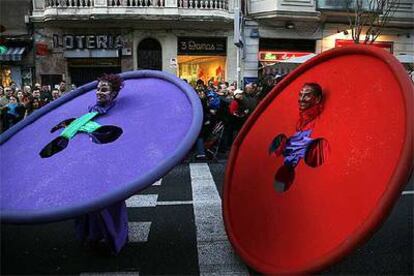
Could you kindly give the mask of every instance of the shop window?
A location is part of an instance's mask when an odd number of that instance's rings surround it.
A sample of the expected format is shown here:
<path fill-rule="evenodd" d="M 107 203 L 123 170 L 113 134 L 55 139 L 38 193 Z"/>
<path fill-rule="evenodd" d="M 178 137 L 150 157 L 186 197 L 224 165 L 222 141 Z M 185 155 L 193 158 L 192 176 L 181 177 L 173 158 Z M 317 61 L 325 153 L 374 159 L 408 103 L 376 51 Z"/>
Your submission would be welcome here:
<path fill-rule="evenodd" d="M 8 86 L 9 86 L 12 81 L 12 75 L 11 68 L 8 66 L 2 66 L 1 69 L 1 84 L 3 87 Z"/>
<path fill-rule="evenodd" d="M 183 55 L 178 57 L 178 76 L 183 79 L 186 79 L 189 83 L 193 84 L 199 79 L 203 80 L 207 84 L 209 80 L 217 84 L 222 81 L 226 81 L 225 71 L 226 65 L 226 56 L 195 56 Z"/>
<path fill-rule="evenodd" d="M 139 69 L 143 69 L 162 70 L 162 49 L 160 44 L 157 40 L 150 38 L 148 38 L 141 41 L 138 46 L 138 67 Z"/>

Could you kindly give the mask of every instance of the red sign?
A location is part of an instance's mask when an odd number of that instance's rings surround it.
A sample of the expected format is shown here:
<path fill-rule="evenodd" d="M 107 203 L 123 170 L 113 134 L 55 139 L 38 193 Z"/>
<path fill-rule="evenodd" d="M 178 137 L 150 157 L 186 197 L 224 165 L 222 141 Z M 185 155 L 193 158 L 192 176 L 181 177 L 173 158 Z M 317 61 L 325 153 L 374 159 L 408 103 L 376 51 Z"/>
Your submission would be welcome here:
<path fill-rule="evenodd" d="M 259 61 L 274 62 L 285 60 L 292 58 L 303 56 L 311 54 L 311 52 L 304 52 L 286 51 L 260 51 L 259 54 Z"/>
<path fill-rule="evenodd" d="M 47 43 L 36 43 L 36 55 L 39 56 L 44 56 L 48 55 L 48 51 L 49 52 Z"/>
<path fill-rule="evenodd" d="M 371 44 L 367 44 L 380 48 L 381 48 L 391 53 L 393 53 L 393 42 L 383 41 L 378 41 L 380 42 L 375 42 Z M 335 47 L 340 48 L 345 46 L 354 45 L 355 45 L 354 41 L 352 40 L 347 40 L 337 39 L 335 42 Z M 360 43 L 363 44 L 363 43 L 364 42 Z"/>

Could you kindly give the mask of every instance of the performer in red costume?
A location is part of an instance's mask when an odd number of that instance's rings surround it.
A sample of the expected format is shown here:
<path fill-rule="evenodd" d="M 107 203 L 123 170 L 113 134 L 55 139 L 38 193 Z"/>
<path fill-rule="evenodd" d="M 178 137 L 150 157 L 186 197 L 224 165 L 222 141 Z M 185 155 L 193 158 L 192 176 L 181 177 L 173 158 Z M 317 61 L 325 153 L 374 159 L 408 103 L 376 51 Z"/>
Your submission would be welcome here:
<path fill-rule="evenodd" d="M 304 158 L 305 163 L 312 167 L 317 167 L 323 164 L 327 157 L 328 149 L 328 142 L 323 138 L 311 138 L 312 131 L 317 121 L 323 110 L 323 94 L 321 86 L 316 83 L 305 83 L 299 94 L 299 119 L 296 126 L 296 133 L 292 136 L 288 138 L 285 134 L 278 134 L 273 140 L 269 148 L 269 154 L 275 153 L 277 156 L 284 155 L 284 164 L 278 170 L 275 176 L 275 187 L 277 192 L 286 192 L 291 186 L 295 177 L 295 168 L 298 164 L 300 160 Z"/>

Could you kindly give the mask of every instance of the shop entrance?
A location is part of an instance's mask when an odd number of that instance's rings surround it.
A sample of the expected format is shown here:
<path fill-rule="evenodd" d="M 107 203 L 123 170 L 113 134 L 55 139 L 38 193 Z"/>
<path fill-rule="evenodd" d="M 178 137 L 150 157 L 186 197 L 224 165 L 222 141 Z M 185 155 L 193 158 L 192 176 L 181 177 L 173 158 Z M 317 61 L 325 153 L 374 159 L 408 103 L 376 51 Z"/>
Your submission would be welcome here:
<path fill-rule="evenodd" d="M 148 38 L 141 41 L 138 46 L 138 69 L 162 70 L 162 49 L 160 44 L 156 39 Z"/>
<path fill-rule="evenodd" d="M 91 82 L 95 80 L 103 74 L 105 73 L 107 74 L 111 73 L 116 74 L 121 72 L 121 67 L 69 67 L 69 73 L 71 77 L 71 81 L 73 85 L 74 84 L 78 87 L 87 83 Z"/>
<path fill-rule="evenodd" d="M 81 59 L 69 59 L 68 66 L 71 83 L 76 85 L 78 87 L 87 83 L 94 81 L 104 73 L 108 74 L 112 73 L 114 74 L 121 73 L 121 68 L 120 59 L 112 58 L 103 58 L 85 59 L 79 58 Z"/>

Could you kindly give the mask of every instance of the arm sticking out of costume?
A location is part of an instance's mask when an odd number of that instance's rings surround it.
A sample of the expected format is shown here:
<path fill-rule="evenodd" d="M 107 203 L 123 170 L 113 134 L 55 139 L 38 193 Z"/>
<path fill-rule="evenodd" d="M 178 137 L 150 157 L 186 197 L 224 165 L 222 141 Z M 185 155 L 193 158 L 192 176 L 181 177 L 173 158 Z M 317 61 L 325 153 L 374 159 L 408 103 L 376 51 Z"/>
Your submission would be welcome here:
<path fill-rule="evenodd" d="M 326 139 L 322 138 L 318 138 L 313 141 L 309 146 L 306 152 L 305 157 L 305 163 L 311 167 L 315 168 L 321 165 L 325 162 L 327 161 L 329 153 L 329 145 Z"/>
<path fill-rule="evenodd" d="M 277 154 L 276 155 L 276 156 L 280 156 L 283 152 L 285 148 L 287 140 L 287 138 L 285 134 L 278 134 L 273 140 L 269 147 L 269 155 L 271 155 L 273 153 Z"/>
<path fill-rule="evenodd" d="M 76 118 L 69 118 L 71 119 L 67 119 L 62 121 L 56 125 L 51 129 L 51 133 L 52 133 L 61 128 L 64 128 L 71 124 Z"/>

